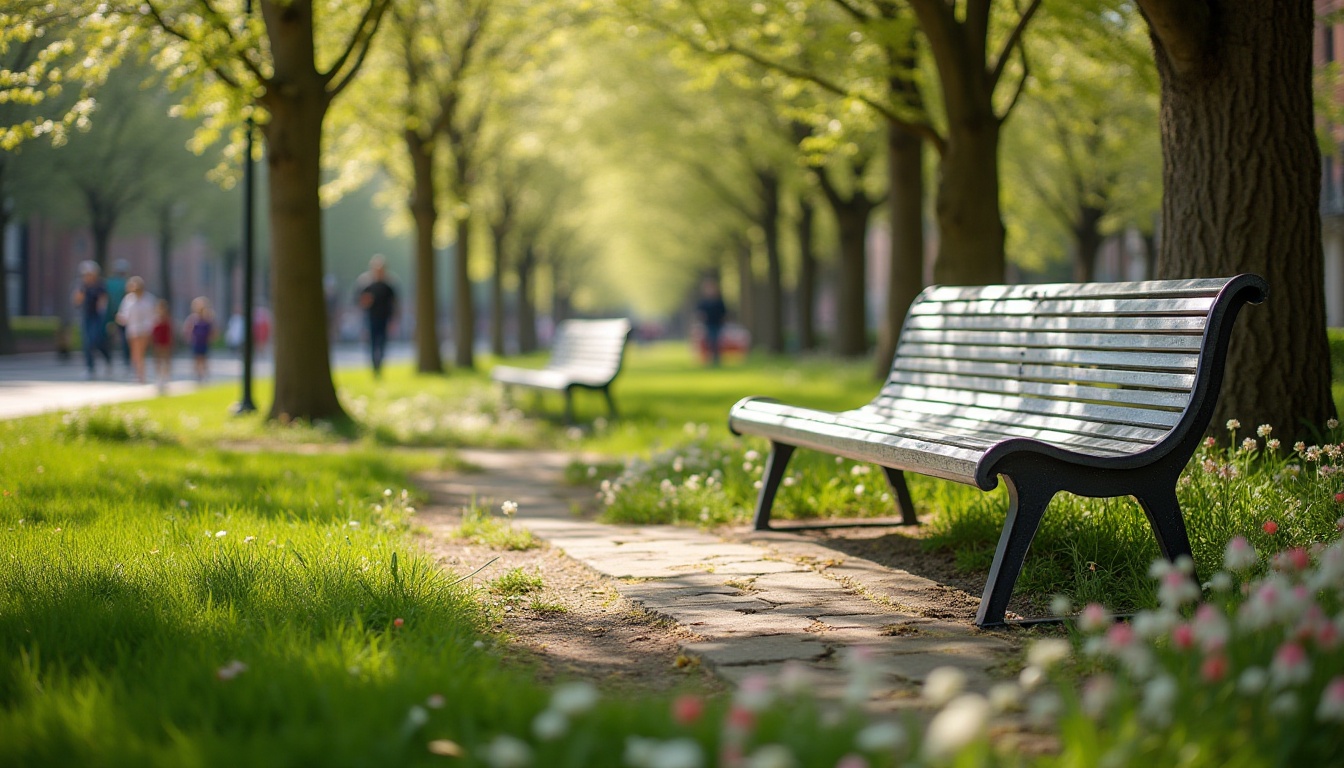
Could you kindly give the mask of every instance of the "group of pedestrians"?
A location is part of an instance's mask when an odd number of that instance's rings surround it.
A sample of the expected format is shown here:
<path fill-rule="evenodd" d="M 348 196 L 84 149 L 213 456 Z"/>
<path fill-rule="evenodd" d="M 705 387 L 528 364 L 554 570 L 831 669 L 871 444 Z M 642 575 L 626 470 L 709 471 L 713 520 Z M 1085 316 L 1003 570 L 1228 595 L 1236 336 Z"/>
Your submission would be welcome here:
<path fill-rule="evenodd" d="M 98 263 L 86 260 L 80 266 L 80 283 L 73 293 L 73 302 L 79 311 L 83 350 L 89 379 L 96 377 L 96 357 L 101 356 L 107 364 L 108 376 L 112 377 L 113 349 L 124 349 L 124 358 L 139 383 L 147 383 L 147 359 L 152 349 L 159 387 L 165 388 L 171 374 L 171 361 L 175 337 L 170 305 L 147 291 L 143 279 L 137 276 L 125 277 L 121 268 L 104 283 Z M 208 374 L 208 351 L 215 334 L 214 316 L 207 298 L 198 296 L 191 304 L 191 313 L 182 325 L 182 335 L 191 348 L 197 380 L 204 381 Z"/>

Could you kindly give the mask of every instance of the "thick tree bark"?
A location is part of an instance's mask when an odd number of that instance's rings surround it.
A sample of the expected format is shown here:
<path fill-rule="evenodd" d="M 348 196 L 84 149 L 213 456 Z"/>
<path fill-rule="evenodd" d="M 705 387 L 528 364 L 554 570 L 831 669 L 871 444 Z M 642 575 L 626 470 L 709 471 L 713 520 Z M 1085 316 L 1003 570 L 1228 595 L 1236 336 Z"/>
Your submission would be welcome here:
<path fill-rule="evenodd" d="M 1319 210 L 1320 157 L 1313 126 L 1312 75 L 1313 5 L 1307 0 L 1264 3 L 1257 0 L 1139 0 L 1151 27 L 1160 79 L 1164 191 L 1158 273 L 1164 279 L 1254 272 L 1268 280 L 1271 294 L 1266 304 L 1248 308 L 1239 322 L 1227 363 L 1227 376 L 1212 424 L 1218 433 L 1226 419 L 1237 418 L 1248 428 L 1270 423 L 1282 440 L 1310 439 L 1309 430 L 1334 417 L 1324 311 L 1324 271 Z"/>
<path fill-rule="evenodd" d="M 766 262 L 766 277 L 760 293 L 758 306 L 760 314 L 758 325 L 761 333 L 760 346 L 769 353 L 780 354 L 784 353 L 783 314 L 783 288 L 781 259 L 779 247 L 780 203 L 780 183 L 778 175 L 772 170 L 756 170 L 757 184 L 761 204 L 759 224 L 763 227 Z"/>
<path fill-rule="evenodd" d="M 457 219 L 454 276 L 454 300 L 455 362 L 458 368 L 470 370 L 474 368 L 475 311 L 469 268 L 470 258 L 470 217 L 463 216 Z"/>
<path fill-rule="evenodd" d="M 799 272 L 796 292 L 798 341 L 800 350 L 807 351 L 815 349 L 817 345 L 815 326 L 815 303 L 818 268 L 814 240 L 815 209 L 811 201 L 802 196 L 799 201 L 799 214 L 797 222 L 797 234 L 799 250 Z"/>
<path fill-rule="evenodd" d="M 862 356 L 868 351 L 866 289 L 866 236 L 871 213 L 877 205 L 860 189 L 855 189 L 846 197 L 840 194 L 823 171 L 817 174 L 818 181 L 836 218 L 839 246 L 839 260 L 836 277 L 837 291 L 837 321 L 831 341 L 832 352 L 839 356 Z M 854 175 L 856 182 L 862 175 L 862 168 L 856 168 Z"/>
<path fill-rule="evenodd" d="M 517 319 L 518 324 L 517 337 L 519 352 L 525 354 L 536 350 L 538 346 L 536 327 L 536 311 L 534 293 L 534 276 L 537 260 L 534 243 L 526 243 L 522 249 L 516 269 L 518 278 Z"/>
<path fill-rule="evenodd" d="M 10 309 L 8 305 L 7 240 L 5 233 L 10 222 L 10 216 L 4 208 L 3 201 L 0 201 L 0 355 L 14 354 L 17 350 L 17 346 L 10 320 Z M 0 163 L 0 173 L 4 166 Z M 0 184 L 2 190 L 4 184 Z"/>
<path fill-rule="evenodd" d="M 1106 212 L 1103 208 L 1084 204 L 1079 207 L 1076 220 L 1073 225 L 1074 247 L 1073 279 L 1077 282 L 1090 282 L 1094 281 L 1097 254 L 1104 239 L 1100 230 L 1100 222 Z"/>
<path fill-rule="evenodd" d="M 744 236 L 738 238 L 734 245 L 739 287 L 738 314 L 740 322 L 747 329 L 752 347 L 760 343 L 759 316 L 757 305 L 759 292 L 753 266 L 753 251 L 750 241 Z"/>
<path fill-rule="evenodd" d="M 444 373 L 444 368 L 439 344 L 436 294 L 437 282 L 434 237 L 438 216 L 436 193 L 433 176 L 434 158 L 432 139 L 426 140 L 413 131 L 408 130 L 405 136 L 413 174 L 413 190 L 410 202 L 410 211 L 415 222 L 414 260 L 416 279 L 415 295 L 416 341 L 416 368 L 419 373 L 435 374 Z"/>
<path fill-rule="evenodd" d="M 319 198 L 322 125 L 330 100 L 326 79 L 317 72 L 314 62 L 312 5 L 302 2 L 261 2 L 274 68 L 272 80 L 278 87 L 269 88 L 260 99 L 270 115 L 264 126 L 269 174 L 274 330 L 275 392 L 269 416 L 274 419 L 322 419 L 345 418 L 332 381 L 323 286 L 323 247 Z"/>
<path fill-rule="evenodd" d="M 910 305 L 922 289 L 924 252 L 923 215 L 924 190 L 923 175 L 923 141 L 919 136 L 894 123 L 888 123 L 888 166 L 890 189 L 888 201 L 891 224 L 891 246 L 885 318 L 879 332 L 879 344 L 874 363 L 874 376 L 883 380 L 888 376 L 906 314 Z"/>
<path fill-rule="evenodd" d="M 507 261 L 506 242 L 508 233 L 505 227 L 491 226 L 493 245 L 493 266 L 491 280 L 490 344 L 492 354 L 498 357 L 505 356 L 505 335 L 504 331 L 505 317 L 503 279 Z"/>
<path fill-rule="evenodd" d="M 995 91 L 1021 35 L 1040 6 L 1040 0 L 1032 0 L 1024 6 L 1012 32 L 996 54 L 989 51 L 992 3 L 984 0 L 961 4 L 944 0 L 914 0 L 910 3 L 935 59 L 947 124 L 942 150 L 935 207 L 940 239 L 933 269 L 934 282 L 946 284 L 987 284 L 1003 282 L 1005 262 L 1004 243 L 1005 233 L 1000 209 L 998 149 L 1001 125 L 1012 106 L 1011 102 L 1001 115 L 995 109 Z"/>

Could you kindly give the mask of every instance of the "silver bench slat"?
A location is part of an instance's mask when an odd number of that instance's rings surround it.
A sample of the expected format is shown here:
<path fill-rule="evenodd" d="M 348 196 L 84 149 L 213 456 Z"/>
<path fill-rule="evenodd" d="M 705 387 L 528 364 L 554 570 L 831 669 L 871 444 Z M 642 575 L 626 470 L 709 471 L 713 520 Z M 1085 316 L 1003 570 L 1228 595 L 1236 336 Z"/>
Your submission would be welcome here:
<path fill-rule="evenodd" d="M 936 373 L 1055 383 L 1074 383 L 1097 384 L 1121 387 L 1188 392 L 1194 386 L 1195 376 L 1191 374 L 1088 367 L 1073 367 L 1054 365 L 972 361 L 937 358 L 898 358 L 891 372 Z"/>

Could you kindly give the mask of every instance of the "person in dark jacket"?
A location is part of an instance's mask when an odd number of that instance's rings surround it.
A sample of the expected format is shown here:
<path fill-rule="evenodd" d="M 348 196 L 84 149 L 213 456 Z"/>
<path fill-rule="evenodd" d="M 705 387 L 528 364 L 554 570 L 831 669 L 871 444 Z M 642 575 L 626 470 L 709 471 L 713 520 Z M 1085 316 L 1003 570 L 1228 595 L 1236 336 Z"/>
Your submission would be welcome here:
<path fill-rule="evenodd" d="M 697 304 L 697 311 L 703 324 L 706 347 L 711 365 L 716 367 L 720 365 L 721 338 L 727 315 L 727 308 L 716 280 L 706 278 L 701 287 L 701 297 Z"/>
<path fill-rule="evenodd" d="M 380 376 L 386 348 L 389 327 L 395 316 L 397 307 L 396 291 L 387 277 L 384 256 L 376 255 L 371 259 L 368 271 L 361 276 L 357 282 L 357 304 L 365 310 L 369 339 L 372 368 L 375 378 Z"/>

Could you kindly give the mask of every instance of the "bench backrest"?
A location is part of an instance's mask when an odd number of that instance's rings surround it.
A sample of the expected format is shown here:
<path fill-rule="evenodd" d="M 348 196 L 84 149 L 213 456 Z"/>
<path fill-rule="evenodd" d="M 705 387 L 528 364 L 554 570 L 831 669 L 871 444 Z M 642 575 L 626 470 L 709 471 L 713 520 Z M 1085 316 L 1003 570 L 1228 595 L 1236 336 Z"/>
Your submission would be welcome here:
<path fill-rule="evenodd" d="M 625 346 L 631 329 L 630 321 L 623 319 L 565 320 L 558 325 L 553 339 L 551 355 L 547 368 L 567 371 L 575 380 L 588 384 L 603 385 L 610 382 L 620 370 Z"/>
<path fill-rule="evenodd" d="M 1245 275 L 1234 278 L 1110 283 L 956 287 L 933 286 L 925 290 L 910 308 L 890 375 L 880 395 L 864 410 L 919 426 L 960 431 L 988 445 L 1011 437 L 1024 437 L 1099 457 L 1118 457 L 1146 451 L 1176 431 L 1205 430 L 1213 402 L 1200 414 L 1187 413 L 1193 399 L 1211 385 L 1216 396 L 1230 324 L 1222 316 L 1232 302 L 1261 301 L 1266 287 L 1258 277 Z M 1200 361 L 1210 354 L 1220 359 Z"/>

